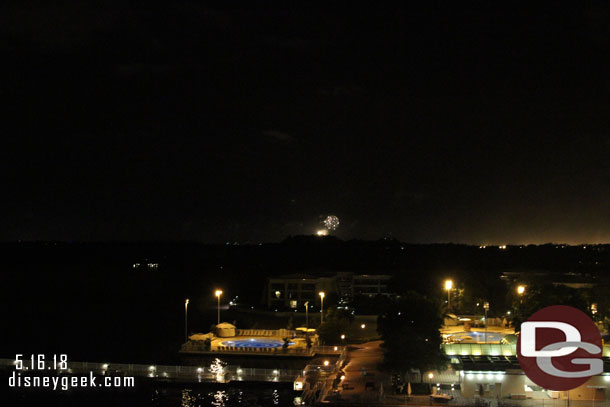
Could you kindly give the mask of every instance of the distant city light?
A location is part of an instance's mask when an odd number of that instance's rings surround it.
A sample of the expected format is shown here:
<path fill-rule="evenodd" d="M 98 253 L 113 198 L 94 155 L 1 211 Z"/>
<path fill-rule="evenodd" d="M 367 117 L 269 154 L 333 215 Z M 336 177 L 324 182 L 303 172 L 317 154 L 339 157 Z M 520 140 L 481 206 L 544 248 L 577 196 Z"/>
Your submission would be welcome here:
<path fill-rule="evenodd" d="M 361 323 L 361 329 L 365 329 L 366 327 L 367 326 L 363 323 L 362 325 Z"/>
<path fill-rule="evenodd" d="M 517 292 L 520 296 L 521 295 L 525 293 L 525 286 L 523 285 L 519 285 L 517 288 Z"/>
<path fill-rule="evenodd" d="M 317 236 L 327 236 L 328 234 L 328 230 L 324 229 L 319 229 L 321 230 L 317 230 L 316 233 Z"/>
<path fill-rule="evenodd" d="M 500 248 L 498 249 L 504 250 L 508 247 L 505 245 L 501 245 L 497 247 Z"/>

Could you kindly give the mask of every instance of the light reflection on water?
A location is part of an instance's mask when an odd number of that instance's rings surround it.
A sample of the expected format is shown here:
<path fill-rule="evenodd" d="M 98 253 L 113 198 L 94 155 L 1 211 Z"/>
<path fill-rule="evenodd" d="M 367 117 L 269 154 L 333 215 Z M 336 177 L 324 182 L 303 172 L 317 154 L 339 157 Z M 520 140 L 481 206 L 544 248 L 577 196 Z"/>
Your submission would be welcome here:
<path fill-rule="evenodd" d="M 278 389 L 274 389 L 273 394 L 273 401 L 274 405 L 279 405 L 279 394 L 277 390 Z"/>
<path fill-rule="evenodd" d="M 203 390 L 199 391 L 190 389 L 184 389 L 180 390 L 180 404 L 172 404 L 167 398 L 165 401 L 170 403 L 162 403 L 168 406 L 173 405 L 183 407 L 232 407 L 236 406 L 245 407 L 251 407 L 258 406 L 262 407 L 273 406 L 290 407 L 294 406 L 294 393 L 285 389 L 241 389 L 231 388 L 226 390 Z"/>
<path fill-rule="evenodd" d="M 214 393 L 209 393 L 213 399 L 212 405 L 216 407 L 225 407 L 228 399 L 228 394 L 224 391 L 217 391 Z"/>
<path fill-rule="evenodd" d="M 188 389 L 183 389 L 182 392 L 181 407 L 194 407 L 195 405 L 196 398 L 191 395 L 192 391 Z"/>

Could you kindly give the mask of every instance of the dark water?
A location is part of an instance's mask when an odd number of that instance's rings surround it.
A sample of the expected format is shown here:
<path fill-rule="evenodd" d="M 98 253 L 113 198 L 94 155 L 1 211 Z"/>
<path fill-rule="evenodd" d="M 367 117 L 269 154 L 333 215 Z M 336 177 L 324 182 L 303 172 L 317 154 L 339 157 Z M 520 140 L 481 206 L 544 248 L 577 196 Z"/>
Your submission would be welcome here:
<path fill-rule="evenodd" d="M 224 406 L 228 407 L 237 406 L 259 406 L 264 407 L 279 406 L 284 407 L 293 406 L 295 399 L 298 395 L 289 385 L 277 385 L 254 383 L 241 383 L 233 385 L 178 386 L 152 385 L 137 386 L 133 389 L 86 389 L 65 391 L 16 389 L 3 392 L 1 396 L 2 405 L 9 406 L 90 406 L 95 407 L 124 406 L 193 407 Z"/>
<path fill-rule="evenodd" d="M 68 272 L 37 270 L 21 270 L 17 267 L 7 270 L 0 270 L 0 286 L 7 288 L 0 309 L 0 319 L 3 323 L 3 345 L 0 349 L 0 357 L 12 358 L 17 354 L 67 354 L 70 361 L 158 364 L 179 365 L 178 349 L 184 341 L 184 299 L 190 298 L 188 313 L 188 332 L 207 332 L 216 321 L 216 306 L 212 284 L 205 273 L 195 274 L 182 274 L 163 271 L 152 273 L 143 273 L 130 270 L 123 271 L 89 270 L 85 267 L 81 270 Z M 222 318 L 240 319 L 223 311 Z M 242 327 L 246 327 L 246 321 L 238 320 Z"/>
<path fill-rule="evenodd" d="M 206 274 L 185 274 L 165 272 L 151 273 L 135 273 L 130 270 L 120 272 L 83 268 L 76 271 L 23 270 L 18 267 L 0 271 L 0 284 L 7 288 L 0 314 L 3 324 L 1 357 L 13 359 L 19 352 L 27 361 L 30 355 L 67 354 L 70 361 L 159 364 L 176 365 L 188 362 L 179 357 L 178 350 L 184 339 L 184 298 L 190 298 L 189 315 L 189 332 L 207 332 L 216 319 L 215 300 L 211 294 L 214 285 Z M 6 376 L 0 385 L 0 406 L 224 406 L 292 406 L 295 396 L 291 384 L 253 383 L 210 384 L 194 386 L 146 383 L 137 380 L 135 389 L 87 389 L 64 391 L 20 389 L 9 389 Z M 241 318 L 225 311 L 226 318 Z M 239 324 L 247 326 L 248 321 L 242 319 Z"/>

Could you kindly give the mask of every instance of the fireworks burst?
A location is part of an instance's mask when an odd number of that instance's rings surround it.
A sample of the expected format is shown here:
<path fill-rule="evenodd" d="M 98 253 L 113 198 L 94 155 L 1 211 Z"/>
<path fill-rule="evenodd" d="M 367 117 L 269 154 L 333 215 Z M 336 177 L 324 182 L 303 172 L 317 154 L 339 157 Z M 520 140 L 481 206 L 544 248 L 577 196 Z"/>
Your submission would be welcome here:
<path fill-rule="evenodd" d="M 323 222 L 325 226 L 328 230 L 336 230 L 339 226 L 340 222 L 338 217 L 334 215 L 330 215 L 325 218 Z"/>

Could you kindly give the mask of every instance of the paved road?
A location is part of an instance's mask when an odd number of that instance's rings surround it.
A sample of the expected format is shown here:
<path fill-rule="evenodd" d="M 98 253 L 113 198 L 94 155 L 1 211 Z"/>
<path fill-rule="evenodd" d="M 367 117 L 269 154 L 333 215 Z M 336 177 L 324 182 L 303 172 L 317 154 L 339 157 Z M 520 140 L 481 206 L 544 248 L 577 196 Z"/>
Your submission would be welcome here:
<path fill-rule="evenodd" d="M 373 341 L 361 345 L 357 345 L 355 350 L 349 351 L 348 356 L 349 363 L 344 367 L 345 378 L 340 385 L 340 391 L 339 396 L 341 401 L 347 401 L 363 403 L 373 403 L 379 401 L 380 387 L 383 382 L 384 391 L 391 390 L 388 386 L 391 381 L 385 373 L 380 371 L 378 367 L 381 363 L 383 359 L 383 350 L 380 346 L 382 341 Z M 369 389 L 365 390 L 365 382 L 375 382 L 375 390 Z M 341 385 L 347 383 L 354 389 L 342 390 Z"/>

